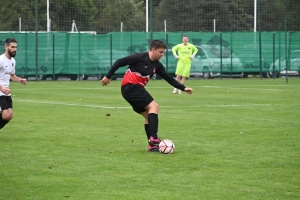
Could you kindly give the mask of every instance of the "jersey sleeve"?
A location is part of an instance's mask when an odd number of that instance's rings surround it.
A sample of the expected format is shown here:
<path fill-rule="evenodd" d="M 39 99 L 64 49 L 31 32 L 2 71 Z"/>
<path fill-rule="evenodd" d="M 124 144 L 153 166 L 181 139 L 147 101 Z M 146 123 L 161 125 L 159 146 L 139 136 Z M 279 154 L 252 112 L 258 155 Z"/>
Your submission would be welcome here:
<path fill-rule="evenodd" d="M 168 74 L 164 66 L 159 62 L 158 66 L 156 70 L 156 74 L 158 74 L 160 76 L 171 85 L 176 88 L 182 90 L 183 92 L 186 87 L 180 83 L 178 81 Z"/>
<path fill-rule="evenodd" d="M 198 50 L 193 44 L 192 47 L 193 53 L 191 54 L 196 55 L 198 51 Z"/>
<path fill-rule="evenodd" d="M 173 55 L 176 55 L 176 51 L 178 50 L 179 46 L 180 45 L 177 45 L 173 47 L 172 50 Z"/>
<path fill-rule="evenodd" d="M 135 53 L 137 54 L 133 54 L 126 57 L 121 58 L 115 61 L 115 62 L 110 69 L 106 76 L 106 77 L 110 79 L 113 75 L 115 72 L 116 71 L 121 67 L 127 66 L 129 65 L 133 65 L 139 62 L 139 61 L 143 55 L 140 53 Z"/>
<path fill-rule="evenodd" d="M 115 61 L 113 65 L 111 67 L 109 71 L 106 75 L 107 78 L 109 79 L 114 75 L 115 71 L 116 71 L 121 67 L 127 66 L 129 64 L 128 61 L 127 57 L 122 57 L 124 58 L 121 58 Z"/>
<path fill-rule="evenodd" d="M 14 67 L 13 68 L 12 74 L 15 74 L 16 64 L 16 60 L 14 58 L 13 63 Z"/>

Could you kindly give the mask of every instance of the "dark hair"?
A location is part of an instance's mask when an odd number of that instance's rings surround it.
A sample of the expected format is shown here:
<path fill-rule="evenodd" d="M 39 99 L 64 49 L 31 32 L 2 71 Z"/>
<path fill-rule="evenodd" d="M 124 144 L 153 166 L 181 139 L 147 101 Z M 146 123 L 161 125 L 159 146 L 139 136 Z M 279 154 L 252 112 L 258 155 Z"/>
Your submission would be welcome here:
<path fill-rule="evenodd" d="M 152 48 L 157 49 L 162 48 L 167 49 L 167 45 L 163 42 L 160 40 L 153 40 L 150 45 L 150 51 Z"/>
<path fill-rule="evenodd" d="M 8 46 L 11 44 L 9 43 L 17 43 L 16 39 L 14 38 L 7 38 L 5 42 L 5 45 Z"/>
<path fill-rule="evenodd" d="M 188 36 L 187 35 L 183 35 L 183 37 L 187 37 L 188 39 Z"/>

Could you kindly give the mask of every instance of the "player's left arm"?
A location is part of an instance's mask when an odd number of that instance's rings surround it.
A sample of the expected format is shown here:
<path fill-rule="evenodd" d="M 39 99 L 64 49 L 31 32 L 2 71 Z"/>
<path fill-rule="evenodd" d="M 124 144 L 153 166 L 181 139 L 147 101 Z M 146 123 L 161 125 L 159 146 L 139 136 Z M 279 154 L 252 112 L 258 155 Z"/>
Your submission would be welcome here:
<path fill-rule="evenodd" d="M 27 82 L 28 81 L 24 78 L 21 78 L 15 75 L 16 74 L 11 74 L 11 78 L 10 79 L 15 82 L 18 82 L 22 84 L 26 84 Z"/>
<path fill-rule="evenodd" d="M 195 56 L 197 54 L 198 50 L 194 45 L 192 45 L 193 55 Z"/>
<path fill-rule="evenodd" d="M 156 74 L 158 74 L 160 76 L 171 85 L 174 87 L 183 91 L 185 91 L 185 89 L 186 87 L 180 83 L 175 79 L 171 76 L 170 76 L 164 67 L 160 62 L 158 66 L 157 64 L 156 70 Z"/>
<path fill-rule="evenodd" d="M 198 51 L 198 49 L 193 45 L 191 45 L 192 54 L 190 58 L 193 60 Z"/>
<path fill-rule="evenodd" d="M 190 95 L 192 94 L 193 90 L 192 88 L 189 88 L 185 86 L 180 83 L 175 79 L 168 74 L 165 69 L 163 69 L 159 71 L 158 75 L 159 75 L 171 85 L 176 88 L 181 90 L 189 94 Z"/>

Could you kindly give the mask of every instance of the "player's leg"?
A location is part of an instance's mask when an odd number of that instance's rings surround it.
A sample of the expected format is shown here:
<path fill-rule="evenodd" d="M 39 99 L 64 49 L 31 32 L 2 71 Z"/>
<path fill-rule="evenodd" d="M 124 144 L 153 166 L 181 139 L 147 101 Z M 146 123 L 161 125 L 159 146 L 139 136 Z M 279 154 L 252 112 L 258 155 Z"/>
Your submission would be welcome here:
<path fill-rule="evenodd" d="M 147 138 L 148 142 L 149 141 L 151 134 L 150 136 L 150 131 L 148 119 L 148 112 L 146 111 L 142 112 L 141 114 L 144 118 L 145 119 L 144 123 L 144 127 Z"/>
<path fill-rule="evenodd" d="M 158 110 L 158 106 L 151 95 L 146 91 L 144 87 L 137 85 L 125 85 L 127 86 L 122 86 L 121 91 L 122 91 L 122 95 L 126 101 L 130 104 L 135 112 L 141 114 L 144 118 L 145 119 L 144 124 L 145 130 L 148 140 L 148 142 L 152 144 L 148 146 L 148 151 L 151 145 L 151 147 L 150 151 L 152 151 L 153 146 L 153 140 L 159 140 L 157 138 L 157 129 L 158 123 L 159 122 L 155 123 L 155 118 L 153 121 L 153 115 L 157 116 Z"/>
<path fill-rule="evenodd" d="M 186 80 L 186 76 L 182 76 L 181 83 L 182 84 L 184 85 Z"/>
<path fill-rule="evenodd" d="M 158 130 L 158 114 L 159 106 L 154 100 L 144 108 L 148 111 L 146 111 L 142 114 L 145 115 L 145 112 L 149 113 L 148 114 L 148 119 L 150 134 L 150 139 L 151 141 L 151 137 L 155 140 L 159 139 L 158 138 L 157 134 Z"/>
<path fill-rule="evenodd" d="M 174 88 L 172 92 L 172 94 L 176 94 L 177 92 L 177 88 Z"/>
<path fill-rule="evenodd" d="M 6 125 L 6 121 L 3 120 L 2 115 L 2 111 L 0 111 L 0 129 L 1 129 Z"/>
<path fill-rule="evenodd" d="M 179 81 L 180 79 L 180 75 L 176 73 L 174 74 L 176 75 L 175 80 Z M 176 94 L 177 92 L 177 88 L 174 88 L 172 94 Z M 176 71 L 177 73 L 177 68 Z"/>
<path fill-rule="evenodd" d="M 0 97 L 0 129 L 4 127 L 13 117 L 12 106 L 12 101 L 11 97 L 1 96 Z"/>
<path fill-rule="evenodd" d="M 159 150 L 160 149 L 156 146 L 151 144 L 153 143 L 150 142 L 150 128 L 148 120 L 148 111 L 144 111 L 146 112 L 142 112 L 141 114 L 145 119 L 144 126 L 147 137 L 148 145 L 148 151 L 151 152 L 158 152 Z"/>
<path fill-rule="evenodd" d="M 179 82 L 180 82 L 182 76 L 180 75 L 182 74 L 177 74 L 175 79 Z"/>
<path fill-rule="evenodd" d="M 182 63 L 179 61 L 178 61 L 175 74 L 176 74 L 176 78 L 175 78 L 179 83 L 181 78 L 182 78 L 183 68 L 183 63 Z M 174 88 L 172 93 L 175 94 L 176 94 L 177 90 L 177 88 Z"/>
<path fill-rule="evenodd" d="M 157 103 L 153 100 L 149 105 L 144 108 L 148 111 L 145 111 L 141 113 L 145 119 L 145 127 L 147 127 L 146 123 L 147 124 L 148 122 L 149 128 L 150 129 L 146 130 L 147 135 L 149 136 L 148 145 L 149 143 L 148 150 L 149 151 L 158 151 L 158 146 L 160 142 L 160 138 L 159 140 L 157 133 L 158 133 L 158 111 L 159 107 Z M 147 130 L 148 131 L 150 132 L 147 133 Z"/>
<path fill-rule="evenodd" d="M 183 72 L 182 70 L 182 75 L 181 84 L 185 84 L 186 79 L 190 76 L 191 63 L 190 65 L 190 63 L 186 63 L 185 65 L 184 63 Z"/>
<path fill-rule="evenodd" d="M 191 64 L 185 64 L 183 70 L 182 74 L 181 81 L 180 83 L 184 85 L 186 81 L 187 78 L 189 77 L 190 73 Z M 181 94 L 181 91 L 178 91 L 179 94 Z"/>
<path fill-rule="evenodd" d="M 184 85 L 186 80 L 186 77 L 184 76 L 182 76 L 180 83 Z M 181 94 L 181 90 L 178 90 L 178 94 Z"/>
<path fill-rule="evenodd" d="M 181 81 L 179 80 L 183 77 L 179 74 L 177 74 L 175 79 L 179 82 Z M 177 90 L 179 91 L 177 92 L 181 91 L 176 88 L 174 88 L 172 94 L 176 94 Z"/>

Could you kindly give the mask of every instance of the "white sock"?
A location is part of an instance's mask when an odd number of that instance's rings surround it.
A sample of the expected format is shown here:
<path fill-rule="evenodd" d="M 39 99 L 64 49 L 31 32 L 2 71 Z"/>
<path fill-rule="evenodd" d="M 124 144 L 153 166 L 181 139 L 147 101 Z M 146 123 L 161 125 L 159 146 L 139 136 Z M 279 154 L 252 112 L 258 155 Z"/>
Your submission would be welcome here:
<path fill-rule="evenodd" d="M 178 94 L 181 94 L 181 90 L 178 90 Z"/>
<path fill-rule="evenodd" d="M 174 88 L 173 92 L 171 93 L 176 93 L 177 92 L 177 88 Z"/>

